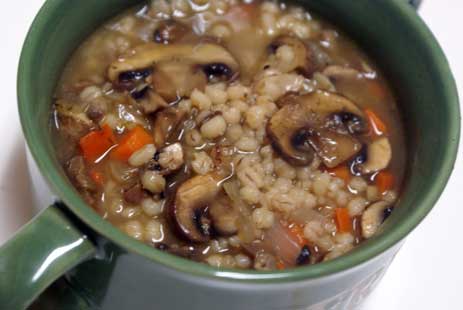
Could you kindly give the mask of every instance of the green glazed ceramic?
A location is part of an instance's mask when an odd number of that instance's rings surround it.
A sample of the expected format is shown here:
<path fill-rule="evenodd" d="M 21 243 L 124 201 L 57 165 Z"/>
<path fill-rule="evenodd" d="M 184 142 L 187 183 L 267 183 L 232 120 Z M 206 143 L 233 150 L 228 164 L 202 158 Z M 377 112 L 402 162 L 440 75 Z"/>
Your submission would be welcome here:
<path fill-rule="evenodd" d="M 397 209 L 378 234 L 350 253 L 333 261 L 286 271 L 267 272 L 219 270 L 155 250 L 130 238 L 106 222 L 85 204 L 67 180 L 54 155 L 48 124 L 52 94 L 63 66 L 79 43 L 104 21 L 126 8 L 143 1 L 116 0 L 82 1 L 48 0 L 35 19 L 24 45 L 19 68 L 18 88 L 20 117 L 27 142 L 39 175 L 34 175 L 34 184 L 45 184 L 63 205 L 50 207 L 0 250 L 0 309 L 20 309 L 26 307 L 47 286 L 64 273 L 73 296 L 67 302 L 99 309 L 350 309 L 361 303 L 381 278 L 404 239 L 429 212 L 441 193 L 453 168 L 459 136 L 459 107 L 455 84 L 446 59 L 433 36 L 410 5 L 404 0 L 375 1 L 301 0 L 297 2 L 338 25 L 356 39 L 383 68 L 395 88 L 407 129 L 407 142 L 410 147 L 406 173 L 407 180 Z M 59 308 L 72 307 L 63 303 Z"/>

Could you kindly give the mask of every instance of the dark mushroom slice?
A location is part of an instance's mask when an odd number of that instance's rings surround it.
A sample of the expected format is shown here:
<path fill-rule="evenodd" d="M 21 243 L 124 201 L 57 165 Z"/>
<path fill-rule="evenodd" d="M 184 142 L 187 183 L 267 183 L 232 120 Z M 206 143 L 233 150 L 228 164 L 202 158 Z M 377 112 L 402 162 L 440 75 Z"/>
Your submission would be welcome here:
<path fill-rule="evenodd" d="M 370 86 L 378 84 L 378 80 L 375 71 L 360 71 L 356 68 L 337 65 L 330 65 L 322 72 L 332 83 L 335 87 L 336 91 L 340 93 L 354 101 L 370 102 L 374 103 L 386 99 L 381 96 L 383 95 L 388 96 L 387 93 L 383 93 L 380 97 L 377 92 L 372 92 Z"/>
<path fill-rule="evenodd" d="M 155 31 L 153 36 L 154 42 L 161 44 L 169 44 L 174 43 L 181 39 L 188 33 L 189 29 L 184 25 L 175 20 L 169 19 L 170 20 L 161 21 Z"/>
<path fill-rule="evenodd" d="M 313 93 L 301 96 L 293 96 L 286 100 L 285 104 L 270 120 L 267 126 L 267 132 L 276 151 L 286 160 L 295 165 L 306 165 L 311 164 L 315 151 L 327 167 L 334 167 L 351 158 L 361 150 L 361 144 L 355 135 L 363 133 L 367 128 L 362 111 L 352 102 L 346 98 L 333 93 L 322 91 L 318 91 Z"/>
<path fill-rule="evenodd" d="M 195 64 L 200 67 L 209 69 L 211 65 L 221 64 L 226 70 L 221 70 L 226 74 L 226 78 L 230 79 L 238 73 L 239 69 L 239 65 L 232 55 L 223 47 L 217 44 L 208 43 L 193 45 L 195 44 L 179 44 L 161 45 L 154 43 L 148 43 L 137 47 L 128 55 L 121 57 L 110 65 L 108 71 L 108 77 L 113 82 L 128 78 L 127 74 L 133 72 L 144 72 L 148 68 L 152 68 L 161 63 L 181 60 L 191 64 Z"/>
<path fill-rule="evenodd" d="M 153 136 L 155 145 L 157 148 L 161 148 L 165 146 L 166 142 L 171 140 L 185 118 L 186 114 L 183 110 L 174 107 L 170 107 L 164 109 L 156 114 L 153 129 Z"/>
<path fill-rule="evenodd" d="M 340 134 L 326 130 L 321 131 L 317 131 L 314 135 L 310 136 L 307 140 L 311 147 L 313 148 L 323 161 L 328 168 L 334 167 L 351 158 L 361 150 L 362 145 L 355 137 L 344 134 Z"/>
<path fill-rule="evenodd" d="M 390 143 L 388 137 L 382 137 L 376 140 L 375 140 L 368 145 L 367 152 L 366 161 L 358 166 L 358 169 L 361 174 L 369 174 L 377 172 L 386 168 L 389 164 L 391 160 L 392 156 L 392 151 Z"/>
<path fill-rule="evenodd" d="M 175 225 L 182 236 L 192 242 L 200 243 L 207 242 L 210 238 L 210 220 L 207 211 L 209 205 L 218 194 L 222 187 L 221 183 L 223 179 L 222 175 L 217 172 L 196 176 L 189 179 L 180 185 L 175 193 L 175 197 L 169 205 L 169 212 Z"/>
<path fill-rule="evenodd" d="M 281 36 L 277 38 L 269 45 L 268 49 L 271 53 L 275 54 L 279 47 L 286 46 L 291 49 L 293 55 L 291 61 L 285 59 L 280 61 L 276 60 L 272 67 L 273 67 L 283 73 L 294 71 L 299 72 L 307 76 L 313 72 L 313 67 L 311 59 L 312 57 L 312 53 L 301 40 L 295 37 L 289 36 Z"/>
<path fill-rule="evenodd" d="M 162 98 L 168 102 L 173 102 L 185 97 L 189 97 L 192 91 L 196 89 L 203 91 L 208 81 L 207 77 L 202 68 L 193 63 L 189 63 L 185 61 L 172 61 L 170 62 L 161 63 L 156 66 L 152 76 L 152 84 L 157 94 L 159 94 Z"/>
<path fill-rule="evenodd" d="M 366 209 L 362 215 L 361 220 L 361 224 L 362 236 L 365 238 L 371 238 L 378 230 L 381 225 L 390 214 L 392 211 L 391 204 L 385 201 L 379 201 L 372 204 Z"/>

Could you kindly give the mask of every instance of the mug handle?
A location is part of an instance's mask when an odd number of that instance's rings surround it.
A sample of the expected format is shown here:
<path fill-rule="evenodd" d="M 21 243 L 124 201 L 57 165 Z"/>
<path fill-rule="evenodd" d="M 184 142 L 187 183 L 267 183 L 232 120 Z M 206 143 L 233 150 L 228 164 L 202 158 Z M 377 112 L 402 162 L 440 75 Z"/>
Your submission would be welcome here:
<path fill-rule="evenodd" d="M 38 215 L 0 248 L 0 304 L 2 309 L 25 309 L 51 284 L 70 269 L 82 262 L 94 256 L 96 252 L 96 248 L 92 242 L 88 240 L 86 236 L 74 226 L 71 221 L 57 205 L 52 205 Z"/>

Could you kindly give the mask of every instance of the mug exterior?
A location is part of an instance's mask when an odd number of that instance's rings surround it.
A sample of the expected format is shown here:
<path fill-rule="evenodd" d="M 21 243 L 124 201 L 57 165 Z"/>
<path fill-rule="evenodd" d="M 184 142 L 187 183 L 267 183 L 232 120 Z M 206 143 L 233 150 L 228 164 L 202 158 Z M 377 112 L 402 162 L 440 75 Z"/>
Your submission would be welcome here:
<path fill-rule="evenodd" d="M 66 278 L 71 286 L 91 308 L 102 309 L 293 309 L 356 309 L 376 286 L 402 244 L 404 238 L 428 213 L 439 196 L 452 170 L 457 148 L 459 132 L 459 113 L 455 85 L 445 57 L 432 36 L 413 10 L 401 0 L 381 1 L 360 0 L 350 3 L 335 0 L 315 1 L 308 0 L 296 2 L 315 11 L 329 20 L 335 20 L 379 61 L 389 77 L 394 77 L 393 85 L 401 102 L 410 103 L 402 106 L 409 136 L 407 140 L 410 144 L 407 179 L 398 207 L 378 235 L 350 253 L 333 261 L 283 272 L 266 273 L 219 270 L 156 251 L 131 239 L 103 220 L 85 204 L 66 179 L 54 156 L 49 133 L 40 129 L 48 120 L 51 94 L 64 64 L 77 44 L 101 22 L 134 2 L 120 0 L 82 1 L 77 5 L 67 1 L 48 0 L 27 40 L 20 65 L 19 94 L 21 120 L 32 156 L 29 162 L 34 187 L 39 188 L 38 205 L 46 205 L 57 196 L 76 217 L 79 226 L 98 247 L 97 256 L 66 273 Z M 30 60 L 34 52 L 59 41 L 63 50 L 52 60 L 46 60 L 42 63 Z M 53 19 L 64 24 L 77 24 L 66 37 L 50 26 Z M 38 83 L 46 83 L 43 87 L 27 88 L 28 74 L 32 70 L 31 66 L 37 67 Z M 45 35 L 39 31 L 50 31 L 49 38 L 43 42 L 36 38 Z M 63 10 L 73 11 L 65 18 L 59 15 Z M 30 104 L 30 97 L 38 98 L 35 107 Z M 432 151 L 435 147 L 443 147 L 440 155 Z M 91 21 L 86 25 L 83 17 L 86 13 Z M 444 104 L 436 108 L 438 100 Z"/>

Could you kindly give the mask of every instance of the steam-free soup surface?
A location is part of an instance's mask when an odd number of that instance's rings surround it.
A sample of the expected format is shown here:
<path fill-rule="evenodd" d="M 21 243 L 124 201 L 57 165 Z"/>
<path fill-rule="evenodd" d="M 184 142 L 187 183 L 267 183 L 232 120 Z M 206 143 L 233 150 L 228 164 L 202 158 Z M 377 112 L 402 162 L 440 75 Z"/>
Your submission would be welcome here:
<path fill-rule="evenodd" d="M 71 181 L 88 204 L 105 219 L 132 237 L 157 249 L 214 266 L 264 270 L 282 269 L 329 260 L 344 254 L 375 234 L 393 210 L 402 179 L 405 154 L 402 127 L 394 96 L 379 69 L 343 32 L 301 8 L 274 2 L 244 2 L 228 0 L 155 1 L 128 11 L 110 21 L 94 32 L 75 53 L 67 65 L 57 88 L 52 120 L 58 157 Z"/>

